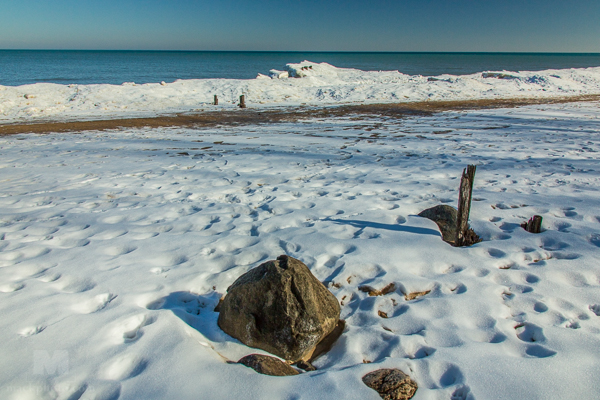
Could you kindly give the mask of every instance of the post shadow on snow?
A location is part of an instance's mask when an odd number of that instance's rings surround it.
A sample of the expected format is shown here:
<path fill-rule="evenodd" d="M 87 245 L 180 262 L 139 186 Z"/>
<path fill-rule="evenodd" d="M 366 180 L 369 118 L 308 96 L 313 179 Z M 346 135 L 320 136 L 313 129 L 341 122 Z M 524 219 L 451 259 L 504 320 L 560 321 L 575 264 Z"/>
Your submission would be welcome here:
<path fill-rule="evenodd" d="M 328 217 L 323 219 L 323 221 L 327 221 L 339 224 L 352 226 L 360 229 L 353 235 L 356 237 L 363 233 L 364 229 L 369 228 L 379 230 L 385 230 L 425 235 L 431 235 L 441 237 L 441 233 L 437 230 L 427 228 L 408 226 L 401 224 L 387 224 L 368 221 L 356 220 L 334 219 Z"/>

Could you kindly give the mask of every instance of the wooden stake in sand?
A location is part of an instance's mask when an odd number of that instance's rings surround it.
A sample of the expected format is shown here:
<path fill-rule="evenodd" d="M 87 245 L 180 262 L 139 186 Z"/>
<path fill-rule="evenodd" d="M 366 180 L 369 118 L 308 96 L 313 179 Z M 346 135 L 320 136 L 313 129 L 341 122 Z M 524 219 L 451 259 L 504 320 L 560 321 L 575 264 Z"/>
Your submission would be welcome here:
<path fill-rule="evenodd" d="M 457 223 L 456 246 L 458 247 L 470 245 L 467 235 L 469 228 L 468 222 L 472 196 L 472 191 L 476 167 L 473 165 L 468 165 L 468 167 L 463 170 L 460 186 L 458 204 Z"/>
<path fill-rule="evenodd" d="M 218 97 L 215 93 L 214 98 L 213 105 L 218 105 Z"/>
<path fill-rule="evenodd" d="M 535 215 L 531 218 L 530 218 L 528 222 L 524 222 L 524 223 L 520 225 L 527 231 L 531 233 L 540 233 L 541 231 L 542 217 L 538 215 Z"/>
<path fill-rule="evenodd" d="M 241 95 L 240 97 L 240 101 L 239 106 L 241 108 L 246 108 L 245 99 L 245 95 Z"/>

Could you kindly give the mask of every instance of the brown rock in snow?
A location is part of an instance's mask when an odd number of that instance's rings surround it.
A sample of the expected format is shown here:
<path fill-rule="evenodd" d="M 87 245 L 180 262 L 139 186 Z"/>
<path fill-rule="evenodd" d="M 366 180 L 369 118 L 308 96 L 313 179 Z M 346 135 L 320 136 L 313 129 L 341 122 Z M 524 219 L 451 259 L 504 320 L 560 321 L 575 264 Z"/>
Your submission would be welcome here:
<path fill-rule="evenodd" d="M 410 379 L 410 377 L 398 369 L 380 369 L 363 376 L 362 380 L 367 386 L 377 391 L 383 400 L 407 400 L 413 397 L 418 387 L 416 383 Z"/>
<path fill-rule="evenodd" d="M 302 262 L 296 259 L 283 255 L 272 261 L 266 262 L 242 275 L 228 288 L 228 292 L 221 304 L 218 325 L 228 334 L 249 346 L 262 349 L 292 362 L 309 359 L 318 343 L 332 332 L 338 323 L 340 314 L 340 306 L 334 295 L 325 288 Z"/>
<path fill-rule="evenodd" d="M 288 376 L 297 375 L 300 373 L 289 365 L 274 357 L 257 354 L 252 354 L 244 357 L 237 362 L 253 369 L 257 372 L 261 374 L 275 376 Z"/>

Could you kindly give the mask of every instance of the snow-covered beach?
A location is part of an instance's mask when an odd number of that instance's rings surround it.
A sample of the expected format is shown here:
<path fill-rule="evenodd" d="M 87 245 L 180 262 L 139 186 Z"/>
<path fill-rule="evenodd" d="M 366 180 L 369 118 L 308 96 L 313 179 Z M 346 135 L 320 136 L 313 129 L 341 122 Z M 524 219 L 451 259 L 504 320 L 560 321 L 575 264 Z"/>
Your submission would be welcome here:
<path fill-rule="evenodd" d="M 583 102 L 473 111 L 452 111 L 402 118 L 312 118 L 290 123 L 205 127 L 137 128 L 38 135 L 0 135 L 0 298 L 1 322 L 0 399 L 224 399 L 245 397 L 260 399 L 378 399 L 378 394 L 361 383 L 361 376 L 380 368 L 400 368 L 420 385 L 414 399 L 593 399 L 600 391 L 597 375 L 600 355 L 600 168 L 600 102 Z M 164 112 L 193 112 L 210 106 L 213 94 L 220 94 L 220 107 L 234 109 L 239 94 L 247 94 L 250 107 L 379 102 L 413 101 L 573 96 L 600 93 L 600 68 L 436 78 L 411 77 L 394 72 L 360 73 L 312 65 L 318 76 L 242 81 L 183 81 L 170 84 L 69 86 L 41 84 L 0 89 L 0 123 L 15 123 L 144 116 Z M 228 362 L 259 351 L 246 347 L 219 330 L 213 309 L 230 284 L 242 273 L 282 253 L 302 260 L 341 302 L 346 329 L 331 351 L 315 361 L 316 371 L 292 377 L 269 377 Z M 442 241 L 436 224 L 415 214 L 438 204 L 456 205 L 460 173 L 467 164 L 477 165 L 470 224 L 484 241 L 468 248 L 455 248 Z M 537 213 L 544 217 L 542 234 L 529 234 L 518 225 Z M 379 289 L 393 282 L 395 292 L 373 298 L 357 288 L 364 284 Z M 408 301 L 404 294 L 426 291 L 426 295 Z"/>
<path fill-rule="evenodd" d="M 143 117 L 186 112 L 200 112 L 216 109 L 212 104 L 216 94 L 219 99 L 218 109 L 236 109 L 241 94 L 245 95 L 248 107 L 263 109 L 297 106 L 328 106 L 346 104 L 406 103 L 410 102 L 497 99 L 550 98 L 600 94 L 600 67 L 527 72 L 491 71 L 468 75 L 444 75 L 433 77 L 403 74 L 397 71 L 362 71 L 354 69 L 337 68 L 328 64 L 306 61 L 296 64 L 287 64 L 283 71 L 272 70 L 271 77 L 260 75 L 255 79 L 244 80 L 224 79 L 181 80 L 170 83 L 151 83 L 139 85 L 129 81 L 120 85 L 65 85 L 46 83 L 18 86 L 0 86 L 0 124 L 39 121 L 64 121 Z"/>

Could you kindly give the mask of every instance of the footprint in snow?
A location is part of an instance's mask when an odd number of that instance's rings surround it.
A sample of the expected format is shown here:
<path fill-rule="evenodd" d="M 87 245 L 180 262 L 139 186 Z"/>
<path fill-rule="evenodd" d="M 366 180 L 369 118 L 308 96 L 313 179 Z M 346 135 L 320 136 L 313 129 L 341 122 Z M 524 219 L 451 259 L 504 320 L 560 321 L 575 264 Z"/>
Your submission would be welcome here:
<path fill-rule="evenodd" d="M 133 240 L 145 240 L 159 235 L 159 233 L 157 232 L 135 232 L 137 233 L 132 233 L 128 235 L 128 238 L 130 238 Z"/>
<path fill-rule="evenodd" d="M 316 266 L 319 267 L 332 267 L 335 265 L 339 258 L 335 256 L 327 254 L 321 254 L 323 255 L 319 255 L 316 259 Z"/>
<path fill-rule="evenodd" d="M 490 248 L 486 250 L 487 254 L 488 255 L 493 258 L 502 258 L 506 256 L 506 254 L 504 251 L 494 248 Z"/>
<path fill-rule="evenodd" d="M 7 293 L 15 292 L 20 290 L 24 288 L 26 284 L 14 282 L 13 283 L 9 283 L 2 285 L 0 285 L 0 292 Z"/>
<path fill-rule="evenodd" d="M 568 223 L 564 222 L 559 222 L 555 224 L 555 228 L 560 232 L 569 232 L 569 230 L 568 230 L 572 225 Z"/>
<path fill-rule="evenodd" d="M 143 372 L 147 366 L 148 362 L 143 358 L 134 354 L 125 354 L 116 357 L 105 364 L 101 369 L 99 374 L 102 379 L 120 381 L 128 379 L 136 376 Z"/>
<path fill-rule="evenodd" d="M 110 329 L 109 337 L 112 342 L 116 344 L 127 343 L 135 341 L 140 338 L 142 334 L 141 329 L 144 327 L 153 323 L 155 319 L 149 315 L 144 313 L 140 313 L 132 316 L 130 316 L 113 323 Z"/>
<path fill-rule="evenodd" d="M 62 276 L 60 273 L 50 272 L 51 273 L 44 274 L 37 278 L 38 280 L 42 282 L 47 283 L 53 282 L 57 280 Z"/>
<path fill-rule="evenodd" d="M 328 246 L 327 249 L 329 252 L 337 256 L 342 256 L 353 252 L 356 250 L 356 246 L 345 243 L 335 243 Z"/>
<path fill-rule="evenodd" d="M 507 233 L 512 233 L 515 229 L 520 228 L 520 225 L 521 224 L 504 222 L 499 227 L 501 230 Z"/>
<path fill-rule="evenodd" d="M 102 310 L 117 296 L 110 293 L 104 293 L 96 296 L 83 302 L 78 303 L 73 305 L 72 309 L 77 312 L 83 314 L 88 314 L 96 312 Z"/>
<path fill-rule="evenodd" d="M 457 365 L 451 363 L 447 363 L 436 363 L 432 365 L 431 372 L 433 376 L 439 375 L 438 380 L 440 387 L 445 388 L 453 385 L 460 384 L 464 381 L 464 376 L 460 369 Z"/>
<path fill-rule="evenodd" d="M 55 237 L 48 241 L 47 242 L 48 244 L 60 249 L 70 249 L 78 247 L 83 247 L 87 246 L 90 242 L 87 238 L 83 239 L 79 239 L 70 237 Z"/>
<path fill-rule="evenodd" d="M 85 278 L 79 278 L 72 276 L 64 276 L 56 280 L 55 287 L 59 290 L 66 293 L 75 293 L 84 292 L 92 289 L 97 285 L 92 280 Z"/>
<path fill-rule="evenodd" d="M 100 240 L 110 240 L 124 235 L 128 233 L 128 231 L 124 229 L 120 229 L 122 230 L 108 230 L 102 231 L 92 236 L 93 239 Z"/>
<path fill-rule="evenodd" d="M 539 282 L 540 280 L 541 279 L 537 276 L 533 274 L 526 273 L 524 276 L 524 279 L 527 284 L 535 284 Z"/>
<path fill-rule="evenodd" d="M 466 292 L 467 292 L 467 286 L 462 283 L 457 283 L 459 284 L 451 285 L 450 285 L 448 289 L 449 289 L 450 293 L 455 294 L 462 294 Z"/>
<path fill-rule="evenodd" d="M 553 356 L 557 354 L 557 352 L 546 348 L 540 345 L 529 345 L 528 347 L 527 345 L 525 352 L 528 356 L 536 358 L 544 358 Z"/>
<path fill-rule="evenodd" d="M 547 311 L 549 309 L 547 305 L 542 302 L 536 302 L 533 307 L 534 311 L 539 313 L 543 313 Z"/>
<path fill-rule="evenodd" d="M 529 323 L 519 323 L 515 328 L 516 334 L 519 339 L 525 342 L 544 342 L 546 339 L 543 333 L 543 329 L 536 325 Z"/>
<path fill-rule="evenodd" d="M 107 224 L 116 224 L 124 222 L 126 220 L 126 216 L 118 215 L 114 216 L 106 217 L 100 220 L 100 222 Z"/>
<path fill-rule="evenodd" d="M 437 272 L 441 274 L 453 274 L 462 272 L 464 269 L 464 267 L 455 265 L 442 264 L 436 268 Z"/>
<path fill-rule="evenodd" d="M 241 266 L 253 265 L 258 263 L 261 261 L 265 260 L 269 257 L 268 253 L 258 250 L 249 250 L 247 251 L 242 251 L 239 255 L 235 256 L 235 264 Z"/>
<path fill-rule="evenodd" d="M 571 320 L 566 321 L 563 327 L 571 329 L 578 329 L 581 327 L 580 323 L 576 320 L 575 319 L 571 319 Z"/>
<path fill-rule="evenodd" d="M 184 263 L 188 261 L 188 259 L 186 256 L 178 254 L 161 254 L 161 255 L 153 257 L 150 263 L 158 267 L 173 267 Z"/>
<path fill-rule="evenodd" d="M 567 243 L 555 240 L 556 239 L 549 238 L 545 238 L 540 241 L 540 247 L 545 250 L 554 251 L 559 250 L 563 250 L 571 246 Z"/>
<path fill-rule="evenodd" d="M 84 399 L 88 399 L 92 398 L 98 400 L 105 400 L 107 399 L 99 396 L 84 397 L 84 393 L 88 390 L 88 385 L 86 382 L 76 381 L 64 381 L 54 385 L 54 390 L 58 395 L 59 399 L 75 400 Z M 111 398 L 107 398 L 110 400 L 116 400 L 116 396 Z"/>
<path fill-rule="evenodd" d="M 465 385 L 460 385 L 452 394 L 450 400 L 473 400 L 474 397 L 471 392 L 470 394 L 470 390 L 469 386 Z"/>
<path fill-rule="evenodd" d="M 46 327 L 43 325 L 37 325 L 33 326 L 25 327 L 18 332 L 19 335 L 23 337 L 28 337 L 36 335 L 43 331 Z"/>
<path fill-rule="evenodd" d="M 589 242 L 597 247 L 600 247 L 600 234 L 592 234 L 589 239 Z"/>
<path fill-rule="evenodd" d="M 3 267 L 7 267 L 12 265 L 18 263 L 21 258 L 22 260 L 25 256 L 22 252 L 17 250 L 12 250 L 14 251 L 8 251 L 0 253 L 0 263 Z"/>
<path fill-rule="evenodd" d="M 136 246 L 130 245 L 116 245 L 114 246 L 110 246 L 105 248 L 104 250 L 105 254 L 116 257 L 130 253 L 136 250 L 137 248 Z"/>
<path fill-rule="evenodd" d="M 436 348 L 426 346 L 422 346 L 416 350 L 412 356 L 409 356 L 410 359 L 422 359 L 428 357 L 432 355 L 436 352 Z"/>

